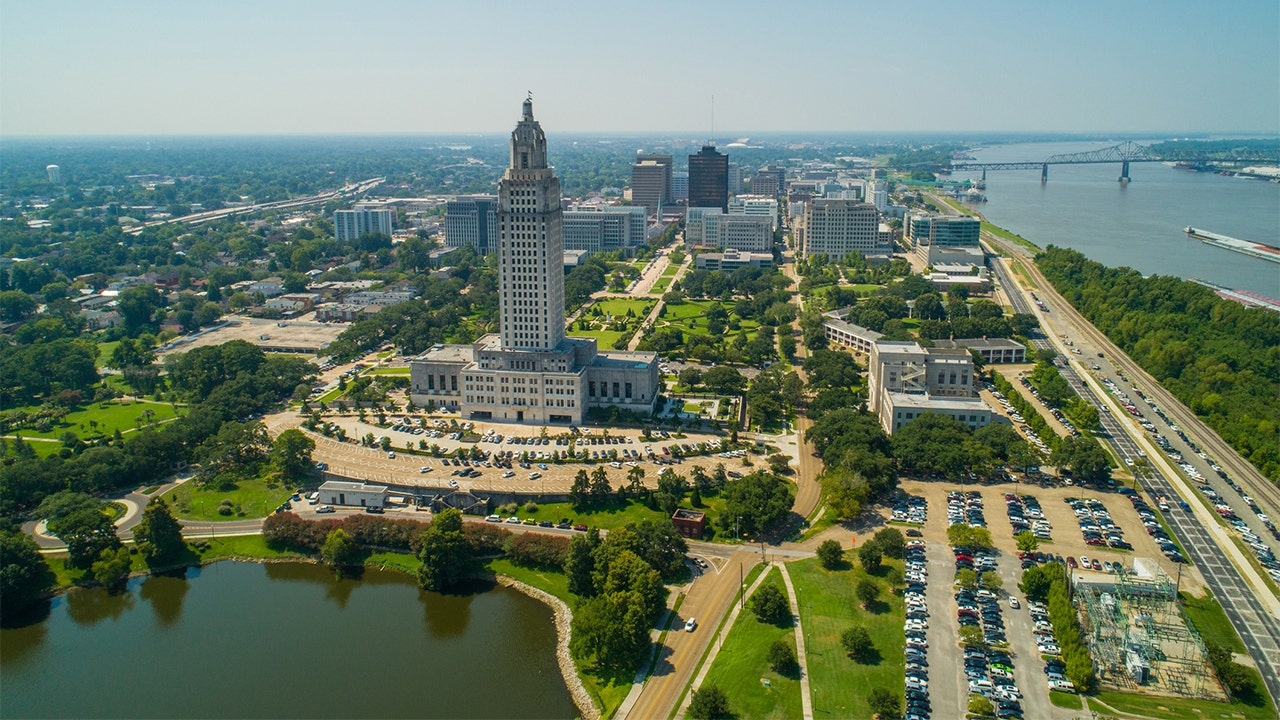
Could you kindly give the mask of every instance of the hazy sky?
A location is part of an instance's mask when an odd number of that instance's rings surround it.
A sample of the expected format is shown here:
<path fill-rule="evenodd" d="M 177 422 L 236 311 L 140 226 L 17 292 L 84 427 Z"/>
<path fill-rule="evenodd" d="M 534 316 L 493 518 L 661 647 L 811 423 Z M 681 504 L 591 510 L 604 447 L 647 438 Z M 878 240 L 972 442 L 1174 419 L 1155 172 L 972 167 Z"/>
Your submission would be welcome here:
<path fill-rule="evenodd" d="M 555 132 L 707 131 L 714 94 L 716 135 L 770 131 L 851 131 L 1280 132 L 1280 3 L 1274 0 L 1132 2 L 1128 1 L 774 1 L 505 2 L 198 0 L 79 2 L 0 0 L 0 134 L 343 133 L 509 131 L 526 91 L 533 90 L 538 119 Z"/>

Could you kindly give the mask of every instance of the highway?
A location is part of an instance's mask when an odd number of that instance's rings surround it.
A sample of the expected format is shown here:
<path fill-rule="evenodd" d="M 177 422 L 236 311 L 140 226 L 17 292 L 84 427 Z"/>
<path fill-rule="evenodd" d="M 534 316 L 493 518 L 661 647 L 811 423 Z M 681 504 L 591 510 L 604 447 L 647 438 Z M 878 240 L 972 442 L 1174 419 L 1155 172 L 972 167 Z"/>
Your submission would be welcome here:
<path fill-rule="evenodd" d="M 1151 472 L 1140 481 L 1149 495 L 1186 499 L 1194 511 L 1189 514 L 1179 509 L 1163 514 L 1173 533 L 1204 578 L 1246 646 L 1274 700 L 1280 697 L 1280 623 L 1276 600 L 1212 514 L 1182 479 L 1170 480 L 1178 474 L 1163 453 L 1158 451 L 1120 405 L 1081 375 L 1074 363 L 1060 360 L 1058 364 L 1063 376 L 1082 397 L 1096 405 L 1109 443 L 1122 461 L 1135 461 L 1146 456 L 1151 463 Z M 1015 311 L 1035 313 L 1045 328 L 1055 332 L 1054 325 L 1071 325 L 1068 333 L 1087 340 L 1089 349 L 1100 351 L 1122 368 L 1137 366 L 1070 306 L 1029 262 L 1023 264 L 1038 285 L 1037 294 L 1047 311 L 1038 313 L 1015 283 L 1003 257 L 991 264 Z M 1055 347 L 1055 340 L 1042 336 L 1031 339 L 1037 347 L 1056 349 L 1063 357 L 1072 358 L 1064 346 Z M 1190 413 L 1171 397 L 1171 402 L 1160 402 L 1166 412 L 1173 412 L 1176 405 L 1183 413 Z M 1142 377 L 1152 393 L 1158 384 L 1143 373 L 1133 372 L 1129 378 Z M 1012 249 L 984 231 L 984 239 L 991 243 Z M 1227 453 L 1218 453 L 1216 459 L 1227 468 Z M 1237 461 L 1244 462 L 1233 451 L 1229 452 Z M 1251 584 L 1246 575 L 1256 579 Z"/>
<path fill-rule="evenodd" d="M 183 223 L 197 225 L 233 216 L 268 210 L 286 209 L 327 202 L 336 198 L 362 194 L 382 183 L 386 178 L 373 178 L 350 184 L 338 189 L 308 197 L 243 206 L 226 208 L 142 223 L 124 230 L 126 234 L 137 235 L 147 228 L 174 223 Z"/>

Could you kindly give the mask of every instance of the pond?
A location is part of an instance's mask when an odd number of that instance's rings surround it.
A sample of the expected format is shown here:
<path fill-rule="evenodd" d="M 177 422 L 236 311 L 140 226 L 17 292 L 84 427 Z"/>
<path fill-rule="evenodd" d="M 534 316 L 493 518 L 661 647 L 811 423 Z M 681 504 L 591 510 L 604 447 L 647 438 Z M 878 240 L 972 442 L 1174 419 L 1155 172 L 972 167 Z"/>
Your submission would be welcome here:
<path fill-rule="evenodd" d="M 113 596 L 100 589 L 77 589 L 52 600 L 44 617 L 23 627 L 0 629 L 0 717 L 194 718 L 215 717 L 560 718 L 578 715 L 555 662 L 556 638 L 551 608 L 518 592 L 486 583 L 449 596 L 421 591 L 412 577 L 396 572 L 366 571 L 359 580 L 338 580 L 322 566 L 297 563 L 273 564 L 222 562 L 176 575 L 131 580 L 126 591 Z"/>

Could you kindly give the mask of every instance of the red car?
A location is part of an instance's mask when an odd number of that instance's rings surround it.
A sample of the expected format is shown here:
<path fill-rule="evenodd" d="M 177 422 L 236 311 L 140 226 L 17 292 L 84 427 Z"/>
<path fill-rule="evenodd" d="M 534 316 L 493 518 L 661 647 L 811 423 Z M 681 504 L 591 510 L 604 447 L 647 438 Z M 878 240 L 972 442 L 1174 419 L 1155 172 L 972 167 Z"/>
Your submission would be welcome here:
<path fill-rule="evenodd" d="M 1078 564 L 1075 558 L 1069 555 L 1066 559 L 1067 564 L 1070 568 L 1074 569 L 1078 567 Z"/>
<path fill-rule="evenodd" d="M 1096 559 L 1092 559 L 1091 563 L 1093 570 L 1100 572 L 1103 570 L 1103 567 L 1099 560 L 1095 558 Z"/>
<path fill-rule="evenodd" d="M 585 532 L 589 529 L 585 524 L 575 524 L 572 529 L 576 531 Z"/>

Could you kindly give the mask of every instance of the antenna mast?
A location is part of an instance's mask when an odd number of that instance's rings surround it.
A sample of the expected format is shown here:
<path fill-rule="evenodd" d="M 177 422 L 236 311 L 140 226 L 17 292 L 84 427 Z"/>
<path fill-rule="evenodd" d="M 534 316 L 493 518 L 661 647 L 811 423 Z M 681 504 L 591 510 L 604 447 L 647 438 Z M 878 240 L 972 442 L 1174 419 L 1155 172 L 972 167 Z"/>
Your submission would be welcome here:
<path fill-rule="evenodd" d="M 711 117 L 710 136 L 708 140 L 708 144 L 713 144 L 714 140 L 714 93 L 711 96 Z"/>

